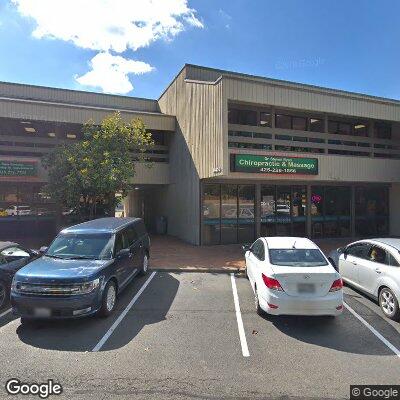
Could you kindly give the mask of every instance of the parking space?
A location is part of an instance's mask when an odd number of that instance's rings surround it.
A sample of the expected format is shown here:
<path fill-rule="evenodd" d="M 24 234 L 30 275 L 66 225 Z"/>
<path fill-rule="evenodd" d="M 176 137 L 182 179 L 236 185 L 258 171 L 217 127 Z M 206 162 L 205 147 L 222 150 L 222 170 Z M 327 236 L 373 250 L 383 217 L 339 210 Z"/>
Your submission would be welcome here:
<path fill-rule="evenodd" d="M 234 301 L 231 275 L 206 273 L 175 273 L 159 271 L 154 274 L 136 279 L 119 298 L 118 308 L 113 316 L 107 319 L 90 318 L 79 320 L 40 323 L 26 326 L 10 314 L 0 315 L 0 352 L 3 362 L 0 374 L 3 388 L 6 380 L 15 377 L 23 381 L 46 381 L 51 378 L 63 384 L 65 398 L 138 398 L 142 399 L 219 398 L 313 398 L 317 399 L 348 398 L 350 384 L 397 383 L 400 359 L 369 329 L 346 309 L 341 317 L 333 319 L 317 317 L 260 317 L 255 312 L 251 288 L 248 281 L 240 275 L 234 278 L 249 357 L 243 356 Z M 350 307 L 394 346 L 400 348 L 400 325 L 382 318 L 379 308 L 375 303 L 346 286 L 344 299 Z M 5 391 L 1 388 L 0 395 L 5 396 Z"/>

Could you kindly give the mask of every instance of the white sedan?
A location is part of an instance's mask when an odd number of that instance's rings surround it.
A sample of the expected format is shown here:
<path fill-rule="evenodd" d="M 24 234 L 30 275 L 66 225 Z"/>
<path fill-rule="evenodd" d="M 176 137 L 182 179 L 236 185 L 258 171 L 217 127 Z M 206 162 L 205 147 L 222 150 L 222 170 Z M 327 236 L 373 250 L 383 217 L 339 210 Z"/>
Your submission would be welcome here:
<path fill-rule="evenodd" d="M 341 314 L 343 310 L 343 285 L 341 277 L 315 243 L 306 238 L 286 237 L 263 237 L 258 239 L 250 246 L 244 246 L 246 263 L 246 273 L 254 293 L 256 309 L 259 314 L 266 313 L 276 315 L 325 315 L 336 316 Z"/>

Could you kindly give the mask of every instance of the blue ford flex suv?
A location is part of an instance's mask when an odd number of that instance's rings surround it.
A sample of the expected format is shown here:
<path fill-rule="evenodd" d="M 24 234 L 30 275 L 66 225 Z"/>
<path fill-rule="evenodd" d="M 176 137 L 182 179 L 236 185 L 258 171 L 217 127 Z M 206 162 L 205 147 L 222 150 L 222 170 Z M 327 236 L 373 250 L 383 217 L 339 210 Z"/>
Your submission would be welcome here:
<path fill-rule="evenodd" d="M 96 314 L 103 316 L 109 316 L 114 310 L 118 293 L 122 291 L 137 274 L 145 274 L 148 270 L 150 250 L 150 241 L 143 221 L 138 218 L 101 218 L 73 226 L 61 231 L 48 248 L 43 250 L 43 255 L 18 271 L 14 277 L 11 290 L 11 301 L 13 312 L 22 317 L 22 321 L 38 318 L 73 318 Z"/>

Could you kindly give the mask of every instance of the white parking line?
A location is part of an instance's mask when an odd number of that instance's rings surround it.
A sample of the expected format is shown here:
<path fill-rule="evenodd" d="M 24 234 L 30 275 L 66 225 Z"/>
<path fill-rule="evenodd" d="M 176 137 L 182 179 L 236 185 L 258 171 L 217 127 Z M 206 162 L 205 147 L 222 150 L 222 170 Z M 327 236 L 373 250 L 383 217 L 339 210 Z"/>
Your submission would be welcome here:
<path fill-rule="evenodd" d="M 129 311 L 138 299 L 148 285 L 155 275 L 157 271 L 154 271 L 146 281 L 127 306 L 117 319 L 102 338 L 96 345 L 93 349 L 92 351 L 95 352 L 100 351 L 103 346 L 114 331 L 118 326 Z"/>
<path fill-rule="evenodd" d="M 352 309 L 349 305 L 344 302 L 344 305 L 349 312 L 354 316 L 363 324 L 380 340 L 391 350 L 398 356 L 396 357 L 400 357 L 400 350 L 398 349 L 392 344 L 384 337 L 374 328 L 366 321 Z"/>
<path fill-rule="evenodd" d="M 239 301 L 236 284 L 235 280 L 234 273 L 231 273 L 231 282 L 235 308 L 237 321 L 240 340 L 241 343 L 242 353 L 244 357 L 248 357 L 250 356 L 249 352 L 245 333 L 240 308 Z"/>
<path fill-rule="evenodd" d="M 6 315 L 11 312 L 11 308 L 7 310 L 0 314 L 0 318 Z"/>

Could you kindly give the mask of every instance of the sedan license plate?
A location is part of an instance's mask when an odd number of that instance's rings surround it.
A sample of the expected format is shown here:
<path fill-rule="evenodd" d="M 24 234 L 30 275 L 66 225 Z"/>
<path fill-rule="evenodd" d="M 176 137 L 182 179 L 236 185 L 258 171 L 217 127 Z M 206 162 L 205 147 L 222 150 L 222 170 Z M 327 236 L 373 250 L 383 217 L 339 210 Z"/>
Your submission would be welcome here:
<path fill-rule="evenodd" d="M 315 286 L 314 284 L 304 283 L 299 283 L 297 288 L 299 293 L 314 293 L 315 291 Z"/>
<path fill-rule="evenodd" d="M 51 315 L 51 310 L 47 308 L 34 308 L 34 316 L 37 317 L 45 318 L 46 317 L 50 317 Z"/>

